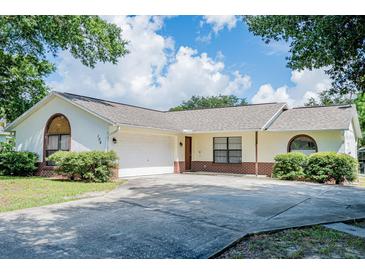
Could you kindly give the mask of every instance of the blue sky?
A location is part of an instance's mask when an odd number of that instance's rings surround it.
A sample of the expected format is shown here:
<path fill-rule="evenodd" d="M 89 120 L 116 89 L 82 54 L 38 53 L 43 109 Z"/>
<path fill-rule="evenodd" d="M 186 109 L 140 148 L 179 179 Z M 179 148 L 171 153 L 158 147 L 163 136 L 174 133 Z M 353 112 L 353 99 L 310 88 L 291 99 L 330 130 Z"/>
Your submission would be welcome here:
<path fill-rule="evenodd" d="M 67 52 L 63 52 L 55 59 L 57 71 L 46 80 L 54 90 L 76 93 L 154 108 L 165 109 L 178 104 L 194 95 L 208 96 L 222 94 L 231 94 L 247 98 L 250 103 L 261 103 L 275 101 L 285 101 L 292 105 L 301 105 L 310 97 L 317 98 L 319 92 L 329 86 L 330 82 L 322 70 L 295 72 L 287 68 L 285 58 L 288 54 L 289 46 L 283 42 L 276 42 L 268 45 L 248 31 L 247 27 L 240 17 L 232 16 L 194 16 L 154 17 L 142 16 L 133 17 L 119 16 L 111 16 L 106 19 L 122 27 L 124 38 L 130 41 L 128 47 L 131 53 L 121 59 L 118 65 L 100 64 L 94 69 L 84 67 Z"/>

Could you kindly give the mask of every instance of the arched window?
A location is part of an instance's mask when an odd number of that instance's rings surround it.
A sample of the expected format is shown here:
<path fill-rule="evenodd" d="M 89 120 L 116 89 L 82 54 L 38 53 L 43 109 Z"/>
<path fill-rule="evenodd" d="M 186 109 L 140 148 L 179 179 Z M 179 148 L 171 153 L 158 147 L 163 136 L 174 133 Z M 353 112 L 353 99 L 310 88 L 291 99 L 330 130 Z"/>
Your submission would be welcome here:
<path fill-rule="evenodd" d="M 290 140 L 288 144 L 288 152 L 301 152 L 307 155 L 314 153 L 318 151 L 317 145 L 315 141 L 312 137 L 305 135 L 297 135 Z"/>
<path fill-rule="evenodd" d="M 55 114 L 48 120 L 45 131 L 44 146 L 44 158 L 46 158 L 57 151 L 69 151 L 71 144 L 71 129 L 70 124 L 68 120 L 64 115 L 60 114 Z M 52 163 L 47 163 L 50 164 Z"/>

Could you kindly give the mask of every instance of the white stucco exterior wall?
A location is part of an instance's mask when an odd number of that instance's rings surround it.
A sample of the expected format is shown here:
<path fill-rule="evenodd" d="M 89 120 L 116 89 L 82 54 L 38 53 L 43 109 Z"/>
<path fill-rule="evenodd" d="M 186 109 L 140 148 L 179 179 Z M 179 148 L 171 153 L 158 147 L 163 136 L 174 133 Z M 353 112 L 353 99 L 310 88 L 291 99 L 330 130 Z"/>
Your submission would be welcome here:
<path fill-rule="evenodd" d="M 242 139 L 242 162 L 255 162 L 255 132 L 221 132 L 223 133 L 201 134 L 192 134 L 192 161 L 213 161 L 213 137 L 236 137 L 240 136 Z"/>
<path fill-rule="evenodd" d="M 344 135 L 345 153 L 354 157 L 355 158 L 357 158 L 357 142 L 356 135 L 355 135 L 353 123 L 351 123 L 349 127 L 349 129 L 344 131 Z"/>
<path fill-rule="evenodd" d="M 16 133 L 16 149 L 19 151 L 29 151 L 37 153 L 41 162 L 43 158 L 43 143 L 44 131 L 48 120 L 53 114 L 60 113 L 66 116 L 70 123 L 71 129 L 71 151 L 78 151 L 99 150 L 103 151 L 107 149 L 107 138 L 108 124 L 104 121 L 60 98 L 54 96 L 54 98 L 19 124 L 13 129 Z"/>
<path fill-rule="evenodd" d="M 262 131 L 258 132 L 258 162 L 274 162 L 274 158 L 277 154 L 286 153 L 288 144 L 291 138 L 297 135 L 303 134 L 311 136 L 316 142 L 318 147 L 318 151 L 324 151 L 345 152 L 344 133 L 342 130 L 335 130 L 331 131 L 296 131 L 280 132 Z M 229 132 L 209 134 L 192 134 L 192 161 L 213 161 L 213 137 L 228 137 L 241 136 L 242 140 L 242 162 L 255 162 L 255 132 Z"/>
<path fill-rule="evenodd" d="M 335 130 L 331 131 L 299 131 L 277 132 L 273 132 L 267 131 L 263 132 L 259 132 L 258 139 L 258 145 L 259 143 L 258 152 L 258 162 L 274 162 L 274 158 L 277 154 L 286 153 L 288 144 L 291 138 L 297 135 L 304 134 L 309 136 L 313 138 L 316 142 L 318 148 L 318 152 L 331 152 L 329 151 L 338 152 L 345 152 L 344 143 L 344 136 L 342 130 Z"/>

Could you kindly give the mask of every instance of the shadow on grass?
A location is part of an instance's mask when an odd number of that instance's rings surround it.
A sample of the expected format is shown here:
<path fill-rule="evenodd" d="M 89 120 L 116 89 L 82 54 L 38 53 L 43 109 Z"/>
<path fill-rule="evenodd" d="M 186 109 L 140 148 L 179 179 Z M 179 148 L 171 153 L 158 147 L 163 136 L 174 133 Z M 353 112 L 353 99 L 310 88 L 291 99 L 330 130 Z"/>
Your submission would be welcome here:
<path fill-rule="evenodd" d="M 271 224 L 272 228 L 280 228 L 284 223 L 275 219 L 267 221 L 269 217 L 280 212 L 309 195 L 315 197 L 322 189 L 311 186 L 305 194 L 305 186 L 294 186 L 265 183 L 240 188 L 232 185 L 208 185 L 189 183 L 149 184 L 148 180 L 143 183 L 131 183 L 123 186 L 108 196 L 22 211 L 0 214 L 0 258 L 205 258 L 246 233 Z M 327 211 L 336 212 L 336 207 L 343 206 L 336 196 L 332 197 L 328 195 L 320 205 L 322 209 L 311 204 L 311 209 L 317 208 L 318 212 L 312 210 L 300 212 L 294 217 L 290 216 L 285 221 L 300 224 L 299 220 L 309 218 L 321 218 L 321 210 L 325 216 L 329 216 Z M 365 191 L 350 196 L 365 208 Z M 348 208 L 347 215 L 358 214 L 358 209 Z"/>

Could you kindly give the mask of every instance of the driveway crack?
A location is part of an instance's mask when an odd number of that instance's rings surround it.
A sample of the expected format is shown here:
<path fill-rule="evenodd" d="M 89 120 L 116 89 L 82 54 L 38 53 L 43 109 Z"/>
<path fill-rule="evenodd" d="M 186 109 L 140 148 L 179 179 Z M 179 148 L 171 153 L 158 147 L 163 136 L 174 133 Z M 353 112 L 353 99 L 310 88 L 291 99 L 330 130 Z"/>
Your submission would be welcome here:
<path fill-rule="evenodd" d="M 307 198 L 287 208 L 279 212 L 274 215 L 273 215 L 266 219 L 266 220 L 270 220 L 278 216 L 299 205 L 311 199 L 311 197 L 310 197 L 308 198 Z"/>
<path fill-rule="evenodd" d="M 124 203 L 131 205 L 140 207 L 154 211 L 170 215 L 177 217 L 188 219 L 190 220 L 200 222 L 209 225 L 236 232 L 238 232 L 242 233 L 242 231 L 240 230 L 229 227 L 230 226 L 219 225 L 215 223 L 206 221 L 198 218 L 192 218 L 188 216 L 165 210 L 159 209 L 160 208 L 151 207 L 141 204 L 134 202 L 129 201 L 121 199 L 121 200 L 118 201 Z"/>

